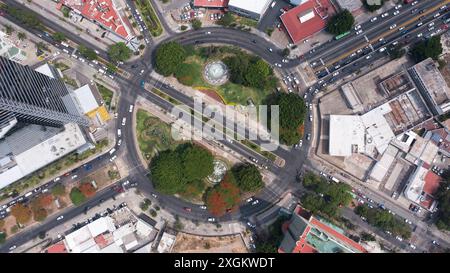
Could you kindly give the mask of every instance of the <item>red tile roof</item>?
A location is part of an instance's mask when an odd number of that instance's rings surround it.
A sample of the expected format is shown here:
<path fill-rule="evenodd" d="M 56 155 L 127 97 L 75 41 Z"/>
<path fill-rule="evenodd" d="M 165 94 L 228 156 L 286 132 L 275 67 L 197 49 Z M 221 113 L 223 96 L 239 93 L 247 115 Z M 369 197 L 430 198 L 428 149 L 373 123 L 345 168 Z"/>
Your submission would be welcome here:
<path fill-rule="evenodd" d="M 194 0 L 194 6 L 197 7 L 205 7 L 220 8 L 227 7 L 228 5 L 229 0 Z"/>
<path fill-rule="evenodd" d="M 336 12 L 333 6 L 329 0 L 311 0 L 290 10 L 284 14 L 280 17 L 292 41 L 296 43 L 318 32 L 326 27 L 326 20 Z M 299 17 L 304 16 L 311 12 L 315 15 L 313 17 L 303 22 L 300 21 Z"/>
<path fill-rule="evenodd" d="M 111 0 L 82 0 L 78 1 L 72 0 L 63 0 L 62 3 L 72 9 L 77 10 L 85 17 L 89 19 L 97 22 L 114 32 L 125 39 L 130 38 L 130 32 L 129 34 L 125 25 L 126 18 L 121 18 L 119 14 L 116 10 Z"/>
<path fill-rule="evenodd" d="M 431 171 L 427 171 L 429 172 L 426 174 L 424 179 L 425 183 L 423 189 L 424 192 L 432 196 L 438 190 L 440 182 L 441 182 L 441 177 Z"/>
<path fill-rule="evenodd" d="M 63 242 L 63 241 L 60 242 L 55 244 L 51 246 L 46 249 L 46 253 L 67 253 L 67 250 Z"/>

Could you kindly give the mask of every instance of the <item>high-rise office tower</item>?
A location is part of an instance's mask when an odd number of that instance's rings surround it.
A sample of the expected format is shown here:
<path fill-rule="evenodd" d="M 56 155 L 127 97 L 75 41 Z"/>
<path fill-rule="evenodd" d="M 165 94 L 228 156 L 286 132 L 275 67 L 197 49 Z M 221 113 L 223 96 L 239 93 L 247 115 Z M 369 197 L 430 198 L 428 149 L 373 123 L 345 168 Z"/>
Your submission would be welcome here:
<path fill-rule="evenodd" d="M 88 126 L 89 122 L 84 116 L 80 114 L 74 103 L 70 94 L 65 85 L 59 78 L 57 70 L 49 65 L 49 68 L 55 77 L 47 76 L 28 67 L 2 57 L 0 57 L 0 138 L 1 136 L 1 130 L 5 131 L 16 123 L 20 122 L 36 124 L 55 127 L 60 127 L 67 123 L 76 123 L 82 126 Z"/>

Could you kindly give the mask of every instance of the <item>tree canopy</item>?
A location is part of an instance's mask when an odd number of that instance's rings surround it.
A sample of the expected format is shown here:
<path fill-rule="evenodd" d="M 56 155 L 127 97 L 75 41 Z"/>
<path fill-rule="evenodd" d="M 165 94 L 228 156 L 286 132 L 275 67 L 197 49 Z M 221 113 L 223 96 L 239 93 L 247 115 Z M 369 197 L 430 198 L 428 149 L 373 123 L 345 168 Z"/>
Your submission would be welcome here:
<path fill-rule="evenodd" d="M 427 40 L 419 42 L 419 43 L 414 46 L 412 50 L 412 54 L 414 58 L 417 63 L 422 61 L 428 58 L 431 58 L 435 60 L 438 60 L 439 55 L 442 54 L 443 48 L 440 40 L 440 36 L 434 36 Z"/>
<path fill-rule="evenodd" d="M 55 32 L 52 36 L 53 39 L 57 42 L 61 42 L 66 40 L 66 37 L 64 33 L 59 32 Z"/>
<path fill-rule="evenodd" d="M 75 187 L 71 190 L 70 194 L 70 198 L 72 202 L 76 207 L 84 202 L 85 202 L 86 198 L 80 190 L 79 188 Z"/>
<path fill-rule="evenodd" d="M 51 190 L 52 194 L 56 196 L 61 196 L 65 194 L 65 186 L 61 184 L 58 184 L 54 186 Z"/>
<path fill-rule="evenodd" d="M 234 176 L 241 191 L 246 192 L 252 192 L 261 189 L 264 185 L 261 174 L 256 166 L 252 164 L 246 163 L 247 164 L 236 165 L 232 170 Z"/>
<path fill-rule="evenodd" d="M 31 218 L 32 212 L 29 207 L 22 205 L 24 204 L 19 203 L 11 207 L 11 215 L 13 215 L 16 219 L 17 222 L 21 224 L 26 224 Z"/>
<path fill-rule="evenodd" d="M 217 21 L 217 25 L 218 24 L 226 27 L 229 26 L 234 22 L 234 18 L 230 12 L 227 12 L 222 18 Z"/>
<path fill-rule="evenodd" d="M 351 30 L 353 25 L 355 21 L 353 16 L 348 10 L 344 10 L 340 12 L 331 17 L 327 24 L 327 31 L 332 34 L 337 35 L 339 35 Z"/>
<path fill-rule="evenodd" d="M 132 50 L 128 48 L 124 42 L 118 42 L 118 43 L 111 45 L 108 50 L 108 55 L 111 60 L 111 61 L 116 62 L 122 61 L 122 62 L 127 60 L 131 57 L 132 51 Z"/>
<path fill-rule="evenodd" d="M 396 218 L 390 213 L 388 211 L 375 208 L 370 208 L 365 205 L 360 205 L 355 208 L 355 213 L 366 218 L 368 223 L 383 230 L 392 232 L 395 236 L 399 235 L 403 238 L 408 239 L 411 237 L 411 230 L 409 226 L 404 222 Z"/>
<path fill-rule="evenodd" d="M 201 28 L 202 24 L 202 22 L 198 19 L 193 19 L 191 23 L 194 30 L 197 30 Z"/>
<path fill-rule="evenodd" d="M 193 186 L 189 190 L 197 189 L 200 193 L 204 190 L 204 185 L 201 181 L 213 172 L 213 156 L 206 150 L 197 145 L 187 144 L 177 146 L 177 149 L 164 151 L 153 158 L 150 164 L 151 176 L 154 185 L 157 190 L 163 193 L 170 194 L 182 193 L 186 191 L 189 186 Z"/>
<path fill-rule="evenodd" d="M 89 60 L 93 60 L 97 59 L 97 55 L 94 50 L 90 49 L 83 45 L 79 45 L 78 48 L 78 50 L 82 56 Z"/>
<path fill-rule="evenodd" d="M 279 105 L 279 125 L 280 141 L 287 145 L 292 145 L 298 142 L 300 138 L 299 127 L 303 124 L 305 117 L 306 113 L 306 109 L 304 101 L 301 97 L 294 93 L 276 93 L 269 97 L 267 101 L 268 105 Z"/>
<path fill-rule="evenodd" d="M 178 66 L 183 63 L 186 57 L 186 53 L 182 45 L 176 42 L 169 42 L 163 44 L 157 49 L 156 54 L 155 67 L 157 72 L 164 76 L 169 76 L 173 74 L 177 71 Z"/>
<path fill-rule="evenodd" d="M 448 169 L 444 174 L 444 181 L 440 182 L 439 188 L 435 195 L 439 203 L 438 208 L 436 225 L 439 229 L 446 230 L 450 230 L 450 172 Z"/>
<path fill-rule="evenodd" d="M 240 201 L 240 192 L 238 187 L 231 172 L 227 172 L 222 181 L 214 187 L 209 191 L 207 193 L 206 198 L 206 202 L 209 212 L 213 215 L 219 217 L 225 214 L 228 210 L 232 210 L 236 208 Z"/>
<path fill-rule="evenodd" d="M 3 244 L 5 242 L 6 236 L 6 232 L 0 231 L 0 244 Z"/>
<path fill-rule="evenodd" d="M 304 187 L 313 192 L 307 194 L 302 200 L 302 205 L 307 209 L 314 213 L 321 213 L 333 218 L 339 216 L 339 207 L 346 206 L 351 202 L 352 197 L 349 193 L 349 186 L 342 183 L 330 183 L 326 181 L 321 177 L 309 172 L 304 175 L 303 182 Z"/>

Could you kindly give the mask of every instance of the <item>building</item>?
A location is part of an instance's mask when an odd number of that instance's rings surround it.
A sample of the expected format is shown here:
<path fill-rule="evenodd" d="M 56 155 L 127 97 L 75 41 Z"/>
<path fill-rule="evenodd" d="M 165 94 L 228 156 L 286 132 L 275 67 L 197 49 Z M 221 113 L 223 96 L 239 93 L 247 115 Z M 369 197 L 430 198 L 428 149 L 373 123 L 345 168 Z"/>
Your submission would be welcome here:
<path fill-rule="evenodd" d="M 435 62 L 430 58 L 429 58 L 411 67 L 408 71 L 425 100 L 434 114 L 439 115 L 444 113 L 450 110 L 450 89 L 446 83 L 444 78 L 440 72 Z"/>
<path fill-rule="evenodd" d="M 250 1 L 248 0 L 229 0 L 228 7 L 229 11 L 230 11 L 242 16 L 251 18 L 255 20 L 260 20 L 261 18 L 264 14 L 269 6 L 272 2 L 272 0 L 254 0 Z"/>
<path fill-rule="evenodd" d="M 90 119 L 95 128 L 102 126 L 110 119 L 110 117 L 107 110 L 104 105 L 98 102 L 102 100 L 99 94 L 95 85 L 95 84 L 87 84 L 75 90 L 71 93 L 76 105 L 78 106 L 80 112 Z"/>
<path fill-rule="evenodd" d="M 290 0 L 289 3 L 295 6 L 301 5 L 302 4 L 310 0 Z"/>
<path fill-rule="evenodd" d="M 297 43 L 304 40 L 325 28 L 327 20 L 329 17 L 336 13 L 335 9 L 329 0 L 310 0 L 304 2 L 281 15 L 280 18 L 289 36 L 293 43 Z"/>
<path fill-rule="evenodd" d="M 32 124 L 24 126 L 22 125 L 18 126 L 4 138 L 0 140 L 0 189 L 5 187 L 18 180 L 28 175 L 74 151 L 87 143 L 83 133 L 78 125 L 74 123 L 69 123 L 60 128 Z"/>
<path fill-rule="evenodd" d="M 105 215 L 78 229 L 66 235 L 63 241 L 57 243 L 47 248 L 44 252 L 93 253 L 129 253 L 142 248 L 152 241 L 156 235 L 156 231 L 153 227 L 138 219 L 126 206 L 115 211 L 109 215 Z"/>
<path fill-rule="evenodd" d="M 393 75 L 382 81 L 378 85 L 378 92 L 383 94 L 384 100 L 377 106 L 364 113 L 360 113 L 364 108 L 358 94 L 351 83 L 346 84 L 342 88 L 345 99 L 350 108 L 357 111 L 358 115 L 330 115 L 329 142 L 329 154 L 333 156 L 350 156 L 355 153 L 362 153 L 374 159 L 378 159 L 385 151 L 392 140 L 415 127 L 430 119 L 432 115 L 424 100 L 408 76 L 408 73 L 403 71 Z"/>
<path fill-rule="evenodd" d="M 337 3 L 341 10 L 347 10 L 351 12 L 353 12 L 357 11 L 361 9 L 363 5 L 361 0 L 336 0 Z"/>
<path fill-rule="evenodd" d="M 116 5 L 115 1 L 111 0 L 61 0 L 59 8 L 63 5 L 71 9 L 76 13 L 99 25 L 115 34 L 124 40 L 129 41 L 134 37 L 128 18 L 125 17 L 125 14 L 120 14 Z"/>
<path fill-rule="evenodd" d="M 430 211 L 434 211 L 437 205 L 437 201 L 435 200 L 434 195 L 438 189 L 442 178 L 431 170 L 427 169 L 431 166 L 424 163 L 417 166 L 415 170 L 408 179 L 407 186 L 404 192 L 405 196 L 411 201 L 425 208 Z"/>
<path fill-rule="evenodd" d="M 229 0 L 194 0 L 193 2 L 193 6 L 196 8 L 205 8 L 222 9 L 228 7 L 228 4 Z"/>
<path fill-rule="evenodd" d="M 88 120 L 79 113 L 68 90 L 65 85 L 59 78 L 59 72 L 54 68 L 47 65 L 48 71 L 52 73 L 52 77 L 31 69 L 29 66 L 24 66 L 0 56 L 0 137 L 3 137 L 7 132 L 15 123 L 21 122 L 56 127 L 61 127 L 65 124 L 70 123 L 76 123 L 83 126 L 88 126 Z"/>
<path fill-rule="evenodd" d="M 4 57 L 10 60 L 21 63 L 21 62 L 25 61 L 27 57 L 25 52 L 19 48 L 15 46 L 13 42 L 7 38 L 7 34 L 1 31 L 0 32 L 0 56 Z"/>
<path fill-rule="evenodd" d="M 341 229 L 333 225 L 318 217 L 315 217 L 298 205 L 290 220 L 283 227 L 284 233 L 284 237 L 279 247 L 278 252 L 281 253 L 367 253 L 366 249 L 345 235 L 345 232 Z"/>

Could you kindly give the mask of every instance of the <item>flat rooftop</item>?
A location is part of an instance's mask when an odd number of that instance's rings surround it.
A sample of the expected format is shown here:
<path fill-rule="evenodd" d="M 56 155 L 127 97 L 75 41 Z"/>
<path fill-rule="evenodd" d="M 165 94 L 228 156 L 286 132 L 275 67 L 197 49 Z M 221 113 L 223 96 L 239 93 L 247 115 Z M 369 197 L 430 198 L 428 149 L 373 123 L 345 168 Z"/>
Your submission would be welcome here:
<path fill-rule="evenodd" d="M 336 13 L 335 9 L 329 0 L 310 0 L 288 11 L 279 17 L 280 18 L 287 31 L 290 38 L 294 43 L 301 41 L 325 28 L 327 19 L 331 16 Z"/>
<path fill-rule="evenodd" d="M 240 9 L 252 12 L 258 14 L 262 15 L 268 5 L 268 4 L 272 2 L 272 0 L 229 0 L 228 6 L 232 6 Z"/>
<path fill-rule="evenodd" d="M 427 90 L 427 92 L 431 97 L 437 105 L 441 105 L 445 103 L 450 102 L 450 90 L 446 83 L 446 82 L 435 63 L 431 58 L 429 58 L 413 66 L 413 70 L 417 73 L 421 81 Z"/>

